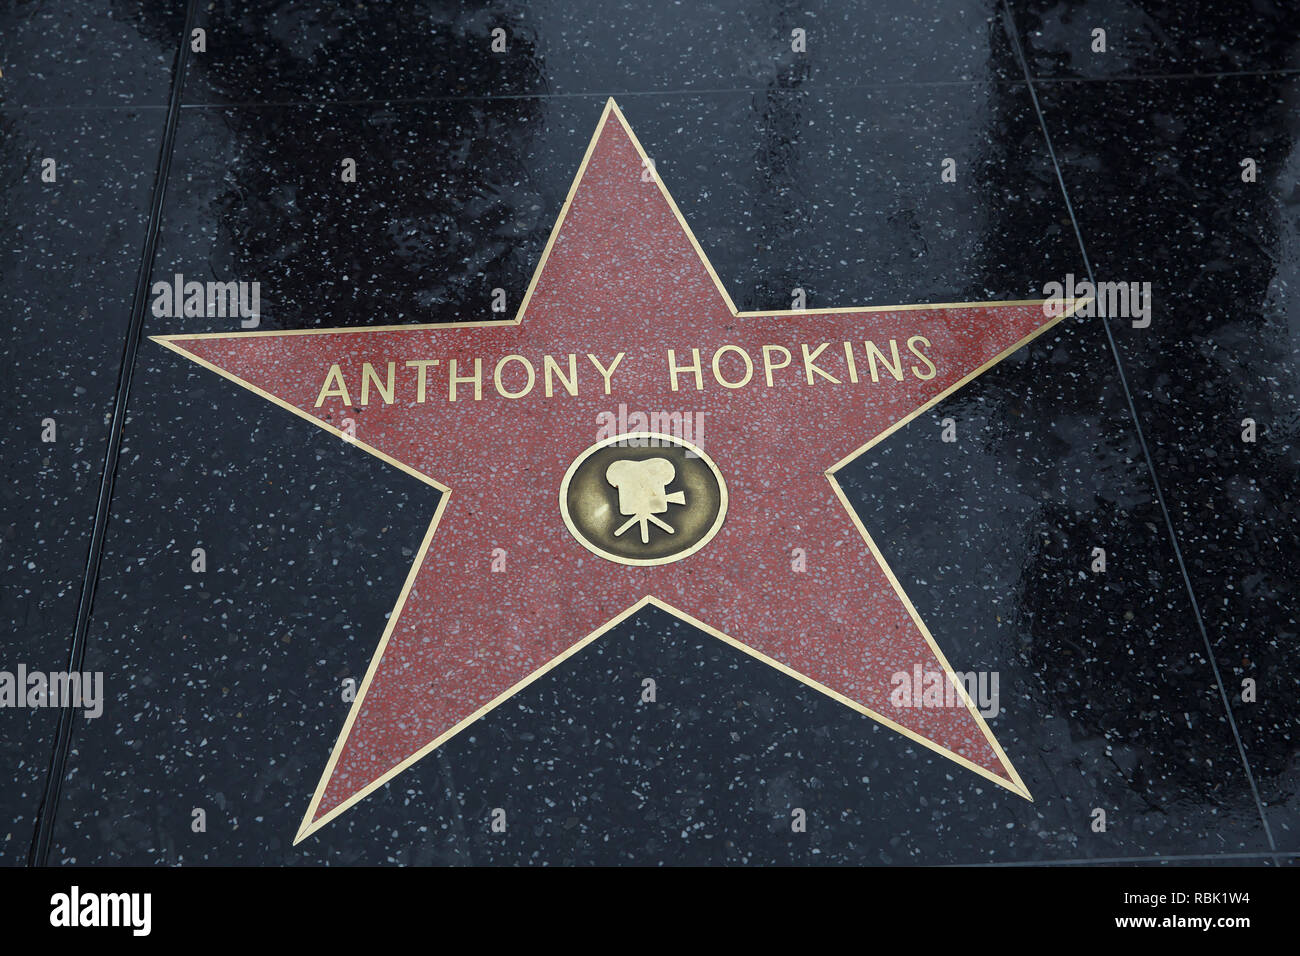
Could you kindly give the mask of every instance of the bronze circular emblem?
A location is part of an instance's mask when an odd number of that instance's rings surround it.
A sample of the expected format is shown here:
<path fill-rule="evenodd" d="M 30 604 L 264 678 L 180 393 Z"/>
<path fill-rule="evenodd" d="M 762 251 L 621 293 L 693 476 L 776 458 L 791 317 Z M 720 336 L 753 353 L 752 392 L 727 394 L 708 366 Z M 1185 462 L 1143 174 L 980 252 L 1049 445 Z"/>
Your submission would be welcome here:
<path fill-rule="evenodd" d="M 727 511 L 726 483 L 714 462 L 698 446 L 665 434 L 639 432 L 615 436 L 592 445 L 571 464 L 560 487 L 560 508 L 566 527 L 585 548 L 608 560 L 627 565 L 645 566 L 672 563 L 698 551 L 718 532 Z"/>

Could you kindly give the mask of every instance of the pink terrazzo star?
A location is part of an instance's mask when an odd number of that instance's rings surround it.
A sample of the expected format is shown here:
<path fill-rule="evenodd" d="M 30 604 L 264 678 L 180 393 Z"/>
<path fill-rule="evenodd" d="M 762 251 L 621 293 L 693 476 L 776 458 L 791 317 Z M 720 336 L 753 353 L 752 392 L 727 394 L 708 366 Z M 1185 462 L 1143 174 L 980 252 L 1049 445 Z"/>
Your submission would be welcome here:
<path fill-rule="evenodd" d="M 652 602 L 1020 795 L 1030 795 L 969 699 L 958 691 L 955 706 L 898 706 L 898 674 L 952 670 L 835 482 L 834 470 L 1058 321 L 1038 301 L 738 314 L 616 106 L 610 101 L 516 319 L 489 323 L 159 337 L 157 341 L 434 484 L 445 492 L 298 834 L 299 841 L 635 610 Z M 625 412 L 703 413 L 704 431 L 695 437 L 725 479 L 730 503 L 721 529 L 699 551 L 669 565 L 631 566 L 604 559 L 581 545 L 562 520 L 557 497 L 566 471 L 622 406 Z"/>

